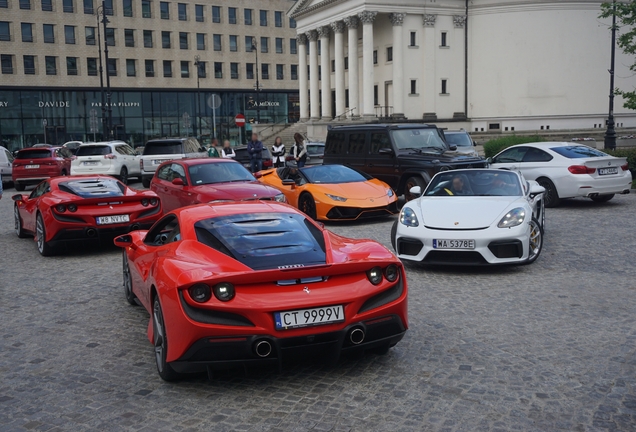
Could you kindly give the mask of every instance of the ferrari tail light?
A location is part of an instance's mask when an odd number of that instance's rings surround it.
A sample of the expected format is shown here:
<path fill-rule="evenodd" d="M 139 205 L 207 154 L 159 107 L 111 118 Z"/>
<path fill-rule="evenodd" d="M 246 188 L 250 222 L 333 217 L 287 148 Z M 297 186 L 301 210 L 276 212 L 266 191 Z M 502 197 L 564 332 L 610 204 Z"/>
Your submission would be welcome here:
<path fill-rule="evenodd" d="M 592 174 L 597 170 L 594 168 L 588 167 L 584 165 L 573 165 L 569 167 L 568 166 L 568 171 L 573 174 Z"/>
<path fill-rule="evenodd" d="M 390 282 L 395 282 L 399 276 L 398 266 L 391 264 L 393 265 L 390 265 L 385 269 L 384 274 L 385 278 Z"/>
<path fill-rule="evenodd" d="M 398 266 L 394 264 L 391 264 L 384 269 L 384 270 L 380 267 L 377 266 L 372 268 L 366 272 L 367 277 L 373 285 L 379 285 L 382 281 L 384 277 L 387 281 L 392 283 L 398 280 L 400 274 Z"/>
<path fill-rule="evenodd" d="M 367 271 L 367 276 L 370 282 L 374 285 L 379 285 L 382 281 L 383 277 L 383 273 L 381 268 L 379 267 L 373 267 L 373 268 Z"/>
<path fill-rule="evenodd" d="M 149 201 L 149 202 L 151 206 L 155 206 L 158 205 L 159 200 L 156 198 L 151 198 Z"/>
<path fill-rule="evenodd" d="M 211 291 L 209 286 L 203 283 L 199 283 L 192 286 L 188 289 L 190 296 L 194 301 L 199 303 L 203 303 L 207 301 L 211 298 Z"/>
<path fill-rule="evenodd" d="M 629 163 L 625 163 L 625 164 L 621 166 L 621 168 L 624 172 L 625 171 L 629 170 Z"/>
<path fill-rule="evenodd" d="M 74 204 L 69 204 L 71 205 L 67 205 L 69 206 L 67 207 L 70 212 L 76 212 L 77 210 L 77 206 Z"/>
<path fill-rule="evenodd" d="M 147 207 L 149 204 L 149 200 L 145 198 L 144 197 L 141 201 L 141 204 L 145 207 Z"/>
<path fill-rule="evenodd" d="M 66 211 L 66 206 L 63 204 L 59 204 L 55 206 L 55 209 L 60 213 L 62 213 Z"/>
<path fill-rule="evenodd" d="M 235 295 L 235 291 L 234 286 L 230 283 L 225 282 L 218 284 L 214 288 L 214 294 L 217 299 L 224 302 L 230 301 Z"/>
<path fill-rule="evenodd" d="M 108 154 L 103 156 L 105 157 L 103 158 L 108 159 L 117 159 L 117 156 L 114 154 Z"/>

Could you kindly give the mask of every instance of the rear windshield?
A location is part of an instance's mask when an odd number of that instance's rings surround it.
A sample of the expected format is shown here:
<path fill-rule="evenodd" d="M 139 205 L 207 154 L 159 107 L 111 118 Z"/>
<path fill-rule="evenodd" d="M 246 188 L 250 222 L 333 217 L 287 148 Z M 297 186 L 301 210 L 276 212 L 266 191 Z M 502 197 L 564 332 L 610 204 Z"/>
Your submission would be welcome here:
<path fill-rule="evenodd" d="M 167 141 L 163 142 L 148 142 L 144 148 L 143 155 L 173 155 L 184 154 L 183 146 L 181 141 Z"/>
<path fill-rule="evenodd" d="M 464 133 L 445 133 L 446 142 L 450 145 L 454 145 L 460 147 L 472 147 L 472 142 L 468 134 Z"/>
<path fill-rule="evenodd" d="M 196 186 L 208 184 L 234 182 L 255 181 L 254 176 L 244 167 L 240 163 L 219 162 L 215 163 L 198 164 L 189 167 L 188 170 L 192 184 Z"/>
<path fill-rule="evenodd" d="M 18 152 L 16 159 L 39 159 L 48 158 L 52 157 L 50 150 L 45 149 L 43 150 L 23 150 Z"/>
<path fill-rule="evenodd" d="M 326 264 L 326 257 L 323 233 L 303 216 L 299 214 L 279 213 L 256 213 L 254 214 L 240 214 L 202 220 L 195 224 L 198 241 L 227 255 L 255 270 L 286 268 L 292 266 L 299 267 Z"/>
<path fill-rule="evenodd" d="M 609 155 L 597 150 L 590 147 L 578 145 L 571 146 L 552 147 L 551 150 L 565 157 L 572 159 L 582 158 L 605 157 Z"/>
<path fill-rule="evenodd" d="M 61 191 L 67 192 L 85 198 L 94 198 L 111 197 L 124 196 L 125 188 L 121 183 L 114 179 L 104 178 L 96 178 L 92 179 L 72 180 L 59 183 L 58 186 Z"/>
<path fill-rule="evenodd" d="M 317 165 L 310 167 L 301 169 L 302 174 L 306 176 L 310 183 L 323 184 L 343 183 L 362 182 L 366 181 L 369 179 L 360 173 L 352 169 L 342 165 Z"/>
<path fill-rule="evenodd" d="M 307 146 L 307 152 L 311 154 L 320 154 L 324 153 L 325 146 L 324 145 L 314 145 L 310 144 L 308 145 Z"/>
<path fill-rule="evenodd" d="M 90 156 L 107 155 L 111 153 L 112 151 L 110 147 L 105 145 L 100 146 L 81 146 L 77 151 L 76 156 Z"/>

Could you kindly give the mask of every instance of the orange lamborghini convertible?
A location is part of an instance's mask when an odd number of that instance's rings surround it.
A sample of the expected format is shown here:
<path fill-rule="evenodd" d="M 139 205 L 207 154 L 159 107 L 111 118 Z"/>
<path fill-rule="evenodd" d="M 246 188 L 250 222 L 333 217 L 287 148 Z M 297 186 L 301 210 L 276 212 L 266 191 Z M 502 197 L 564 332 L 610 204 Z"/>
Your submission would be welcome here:
<path fill-rule="evenodd" d="M 290 167 L 286 167 L 262 171 L 255 176 L 262 182 L 280 189 L 285 196 L 289 204 L 296 207 L 315 220 L 354 220 L 362 218 L 385 216 L 397 213 L 397 198 L 394 192 L 386 183 L 350 168 L 342 165 L 315 165 L 298 169 Z"/>

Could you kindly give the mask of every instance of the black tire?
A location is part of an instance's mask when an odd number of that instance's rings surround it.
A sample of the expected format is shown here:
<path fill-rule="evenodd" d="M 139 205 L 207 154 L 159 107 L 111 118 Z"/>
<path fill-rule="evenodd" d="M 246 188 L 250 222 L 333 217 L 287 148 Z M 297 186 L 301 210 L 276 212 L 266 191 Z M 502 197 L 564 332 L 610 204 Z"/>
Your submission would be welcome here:
<path fill-rule="evenodd" d="M 543 199 L 541 200 L 540 209 L 540 222 L 541 226 L 545 233 L 546 222 L 545 209 L 545 199 Z"/>
<path fill-rule="evenodd" d="M 150 186 L 151 179 L 142 177 L 142 184 L 144 188 L 149 188 Z"/>
<path fill-rule="evenodd" d="M 420 186 L 422 194 L 427 184 L 421 177 L 417 176 L 413 176 L 408 178 L 405 183 L 404 190 L 404 196 L 406 201 L 410 201 L 418 197 L 411 194 L 410 189 L 415 186 Z"/>
<path fill-rule="evenodd" d="M 66 170 L 62 170 L 61 172 L 61 176 L 67 176 L 68 174 Z"/>
<path fill-rule="evenodd" d="M 155 352 L 155 356 L 158 373 L 163 380 L 168 381 L 174 381 L 179 379 L 181 375 L 175 371 L 166 361 L 167 349 L 168 345 L 162 311 L 158 296 L 155 296 L 153 303 L 153 311 L 152 315 L 153 327 L 153 341 Z"/>
<path fill-rule="evenodd" d="M 36 241 L 39 253 L 43 256 L 50 256 L 54 254 L 54 249 L 46 240 L 46 229 L 44 224 L 43 219 L 39 212 L 36 217 Z"/>
<path fill-rule="evenodd" d="M 22 222 L 21 218 L 19 214 L 19 210 L 17 205 L 18 204 L 14 205 L 14 226 L 16 233 L 19 238 L 24 238 L 28 237 L 22 226 Z"/>
<path fill-rule="evenodd" d="M 396 237 L 398 220 L 395 220 L 393 224 L 391 230 L 391 244 L 394 250 L 397 252 L 396 243 Z"/>
<path fill-rule="evenodd" d="M 608 195 L 602 195 L 591 197 L 591 200 L 596 203 L 602 203 L 610 201 L 614 196 L 614 194 L 610 194 Z"/>
<path fill-rule="evenodd" d="M 120 171 L 119 178 L 122 183 L 126 185 L 128 184 L 128 171 L 126 167 L 127 166 L 123 166 Z"/>
<path fill-rule="evenodd" d="M 527 260 L 524 264 L 531 264 L 536 261 L 540 254 L 542 250 L 543 246 L 543 229 L 537 220 L 533 217 L 530 223 L 531 230 L 529 244 L 529 255 Z"/>
<path fill-rule="evenodd" d="M 15 182 L 14 185 L 15 190 L 19 192 L 21 192 L 25 190 L 25 185 L 21 184 L 22 183 Z"/>
<path fill-rule="evenodd" d="M 299 209 L 312 219 L 317 220 L 317 214 L 315 202 L 311 194 L 309 193 L 304 193 L 300 196 L 298 205 Z"/>
<path fill-rule="evenodd" d="M 544 195 L 545 205 L 546 208 L 553 208 L 559 206 L 561 200 L 560 199 L 556 188 L 552 181 L 547 178 L 540 178 L 536 180 L 540 186 L 544 187 L 545 191 Z"/>
<path fill-rule="evenodd" d="M 129 264 L 126 252 L 125 250 L 122 250 L 123 272 L 123 283 L 125 295 L 127 301 L 130 305 L 137 306 L 138 304 L 136 300 L 137 298 L 133 292 L 132 277 L 131 279 Z"/>

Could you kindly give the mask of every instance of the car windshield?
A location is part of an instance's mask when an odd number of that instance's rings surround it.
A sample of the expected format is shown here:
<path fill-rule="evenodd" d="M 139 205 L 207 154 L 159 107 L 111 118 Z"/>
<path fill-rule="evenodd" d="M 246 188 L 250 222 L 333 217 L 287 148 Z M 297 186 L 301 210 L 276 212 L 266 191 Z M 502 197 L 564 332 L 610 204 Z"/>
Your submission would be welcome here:
<path fill-rule="evenodd" d="M 579 145 L 573 145 L 571 146 L 566 146 L 552 147 L 551 150 L 555 152 L 564 157 L 572 159 L 583 158 L 606 157 L 610 155 L 597 150 L 590 147 Z"/>
<path fill-rule="evenodd" d="M 473 144 L 470 137 L 467 133 L 463 132 L 459 132 L 455 133 L 451 132 L 446 132 L 445 135 L 446 140 L 449 145 L 454 145 L 458 147 L 472 147 Z"/>
<path fill-rule="evenodd" d="M 515 173 L 503 170 L 462 170 L 458 171 L 447 171 L 439 174 L 434 177 L 429 184 L 424 194 L 426 196 L 443 196 L 447 197 L 470 196 L 523 196 L 522 189 L 519 179 L 519 176 Z"/>
<path fill-rule="evenodd" d="M 200 185 L 231 182 L 237 182 L 256 181 L 251 173 L 239 163 L 223 162 L 207 163 L 194 165 L 187 167 L 192 185 L 196 186 Z"/>
<path fill-rule="evenodd" d="M 97 198 L 123 196 L 125 192 L 125 186 L 113 178 L 82 178 L 84 179 L 73 180 L 62 182 L 58 184 L 58 188 L 62 191 L 66 192 L 85 198 Z"/>
<path fill-rule="evenodd" d="M 342 165 L 317 165 L 312 167 L 302 168 L 300 170 L 310 183 L 323 184 L 362 182 L 369 180 L 360 173 L 352 169 Z"/>
<path fill-rule="evenodd" d="M 16 159 L 36 159 L 51 158 L 51 151 L 46 149 L 41 150 L 23 150 L 18 152 Z"/>
<path fill-rule="evenodd" d="M 437 152 L 437 153 L 446 151 L 448 148 L 446 144 L 439 135 L 437 129 L 413 128 L 415 129 L 404 129 L 392 130 L 391 133 L 393 140 L 399 150 L 413 150 L 422 152 L 426 151 Z"/>
<path fill-rule="evenodd" d="M 80 157 L 85 156 L 90 156 L 107 155 L 112 152 L 110 146 L 104 145 L 92 145 L 90 146 L 81 146 L 77 151 L 76 156 Z"/>
<path fill-rule="evenodd" d="M 313 144 L 308 144 L 307 147 L 307 152 L 310 154 L 323 154 L 325 148 L 324 144 L 319 145 Z"/>
<path fill-rule="evenodd" d="M 297 267 L 325 264 L 326 260 L 324 238 L 322 232 L 302 215 L 293 213 L 255 213 L 253 214 L 239 214 L 202 220 L 195 223 L 195 229 L 198 241 L 227 255 L 256 270 Z"/>
<path fill-rule="evenodd" d="M 182 154 L 183 152 L 182 145 L 180 141 L 166 141 L 164 142 L 148 142 L 144 148 L 143 155 L 165 155 Z"/>

